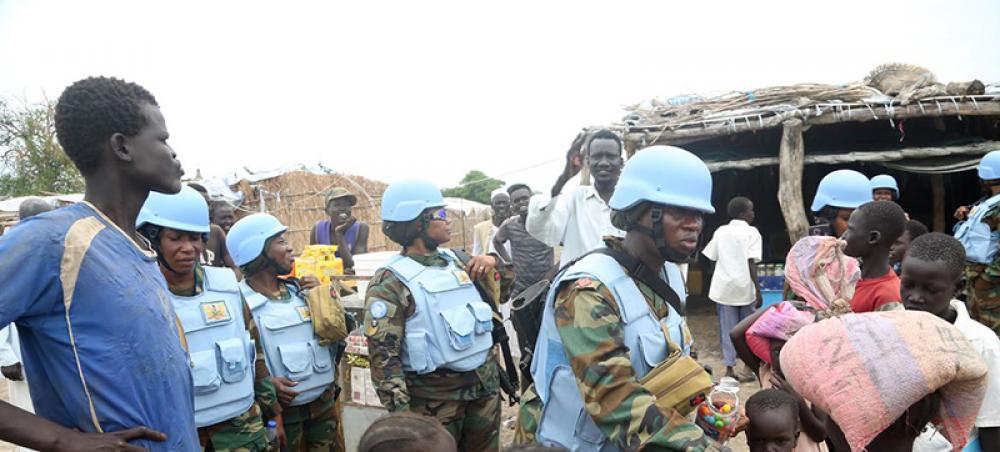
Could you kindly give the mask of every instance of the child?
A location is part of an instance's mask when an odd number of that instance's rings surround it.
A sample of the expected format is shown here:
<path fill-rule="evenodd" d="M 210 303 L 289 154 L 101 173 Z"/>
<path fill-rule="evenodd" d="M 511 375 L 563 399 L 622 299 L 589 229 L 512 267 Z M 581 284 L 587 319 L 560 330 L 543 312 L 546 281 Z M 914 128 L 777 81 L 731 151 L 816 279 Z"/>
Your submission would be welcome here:
<path fill-rule="evenodd" d="M 789 452 L 793 451 L 800 433 L 799 426 L 798 402 L 790 393 L 777 389 L 764 389 L 751 396 L 747 402 L 745 408 L 749 423 L 746 432 L 748 445 L 751 452 Z"/>
<path fill-rule="evenodd" d="M 890 247 L 903 232 L 907 217 L 900 206 L 890 201 L 874 201 L 862 205 L 852 213 L 843 239 L 846 243 L 844 254 L 861 260 L 861 280 L 857 284 L 854 295 L 850 302 L 852 312 L 859 313 L 901 309 L 901 300 L 899 294 L 900 278 L 890 269 L 889 262 Z"/>
<path fill-rule="evenodd" d="M 903 234 L 894 242 L 890 248 L 890 262 L 897 276 L 901 274 L 901 267 L 902 261 L 911 242 L 918 237 L 929 232 L 926 226 L 922 223 L 916 220 L 907 220 Z"/>
<path fill-rule="evenodd" d="M 371 424 L 365 432 L 359 442 L 358 452 L 457 452 L 457 447 L 454 438 L 448 433 L 437 419 L 409 412 L 398 412 L 381 417 Z"/>
<path fill-rule="evenodd" d="M 986 395 L 975 422 L 978 432 L 974 431 L 971 438 L 978 436 L 982 450 L 1000 450 L 1000 339 L 987 327 L 971 319 L 963 303 L 952 298 L 962 290 L 962 280 L 966 256 L 964 247 L 956 238 L 940 233 L 930 233 L 915 239 L 910 246 L 903 264 L 903 272 L 901 276 L 901 295 L 906 309 L 924 311 L 935 315 L 953 324 L 965 337 L 986 363 L 989 370 Z M 914 445 L 914 451 L 942 451 L 951 450 L 951 444 L 932 427 L 918 438 Z"/>
<path fill-rule="evenodd" d="M 987 366 L 955 326 L 927 312 L 900 311 L 845 315 L 824 320 L 802 328 L 791 337 L 780 353 L 783 371 L 789 383 L 806 399 L 829 415 L 827 429 L 832 451 L 911 451 L 914 441 L 929 419 L 942 426 L 942 434 L 959 450 L 966 444 L 986 393 Z"/>

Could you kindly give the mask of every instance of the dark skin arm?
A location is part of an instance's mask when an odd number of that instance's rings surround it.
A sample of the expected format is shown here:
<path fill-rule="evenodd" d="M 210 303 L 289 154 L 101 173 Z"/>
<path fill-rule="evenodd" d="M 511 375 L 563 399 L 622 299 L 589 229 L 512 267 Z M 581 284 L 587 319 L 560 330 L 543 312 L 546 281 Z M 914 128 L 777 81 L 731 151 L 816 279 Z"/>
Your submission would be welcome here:
<path fill-rule="evenodd" d="M 738 357 L 759 377 L 760 359 L 752 352 L 747 343 L 745 335 L 750 326 L 768 310 L 766 309 L 758 309 L 758 310 L 737 324 L 729 333 Z"/>
<path fill-rule="evenodd" d="M 753 282 L 755 290 L 756 298 L 754 305 L 755 308 L 760 308 L 763 302 L 762 297 L 757 271 L 757 265 L 753 259 L 748 259 L 749 272 Z"/>
<path fill-rule="evenodd" d="M 507 236 L 507 222 L 504 222 L 498 229 L 493 240 L 493 244 L 496 252 L 503 261 L 507 263 L 513 262 L 511 258 L 507 253 L 504 244 L 509 240 Z"/>
<path fill-rule="evenodd" d="M 558 196 L 567 182 L 574 176 L 579 173 L 583 165 L 583 161 L 581 149 L 588 135 L 584 132 L 580 132 L 572 143 L 570 148 L 567 152 L 566 159 L 566 163 L 563 171 L 551 189 L 551 196 L 554 197 Z"/>
<path fill-rule="evenodd" d="M 166 434 L 154 431 L 146 427 L 138 427 L 114 433 L 85 433 L 63 427 L 0 400 L 0 439 L 32 449 L 59 452 L 92 451 L 108 451 L 141 452 L 146 449 L 128 443 L 128 441 L 138 439 L 147 439 L 155 441 L 166 441 Z"/>
<path fill-rule="evenodd" d="M 979 440 L 981 444 L 981 449 L 985 451 L 1000 450 L 1000 427 L 989 427 L 987 428 L 979 428 L 978 430 Z"/>

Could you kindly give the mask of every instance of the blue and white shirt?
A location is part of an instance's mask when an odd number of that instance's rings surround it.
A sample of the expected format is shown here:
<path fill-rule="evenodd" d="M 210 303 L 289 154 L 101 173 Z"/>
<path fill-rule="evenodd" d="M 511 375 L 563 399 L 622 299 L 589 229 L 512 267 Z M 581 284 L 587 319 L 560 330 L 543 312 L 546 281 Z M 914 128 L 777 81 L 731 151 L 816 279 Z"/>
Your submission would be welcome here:
<path fill-rule="evenodd" d="M 37 414 L 65 427 L 90 432 L 111 432 L 142 426 L 165 433 L 168 438 L 164 443 L 140 440 L 132 443 L 155 451 L 200 451 L 194 420 L 194 398 L 188 357 L 180 342 L 176 318 L 154 253 L 144 249 L 92 205 L 81 203 L 30 218 L 0 236 L 0 274 L 3 280 L 0 296 L 0 328 L 16 321 L 20 335 L 23 362 Z"/>

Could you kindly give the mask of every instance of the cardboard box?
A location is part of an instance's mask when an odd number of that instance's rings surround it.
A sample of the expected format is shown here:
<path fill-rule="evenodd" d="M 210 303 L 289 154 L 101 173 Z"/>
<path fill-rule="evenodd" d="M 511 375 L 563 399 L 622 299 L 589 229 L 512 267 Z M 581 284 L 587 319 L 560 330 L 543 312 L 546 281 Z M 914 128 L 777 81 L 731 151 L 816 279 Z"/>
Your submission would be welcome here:
<path fill-rule="evenodd" d="M 371 378 L 371 371 L 368 367 L 364 369 L 365 378 L 365 382 L 366 404 L 369 406 L 382 407 L 381 401 L 376 392 Z"/>
<path fill-rule="evenodd" d="M 370 378 L 370 372 L 368 368 L 352 367 L 350 369 L 350 378 L 351 400 L 354 403 L 366 405 L 367 393 L 367 386 L 371 385 Z"/>

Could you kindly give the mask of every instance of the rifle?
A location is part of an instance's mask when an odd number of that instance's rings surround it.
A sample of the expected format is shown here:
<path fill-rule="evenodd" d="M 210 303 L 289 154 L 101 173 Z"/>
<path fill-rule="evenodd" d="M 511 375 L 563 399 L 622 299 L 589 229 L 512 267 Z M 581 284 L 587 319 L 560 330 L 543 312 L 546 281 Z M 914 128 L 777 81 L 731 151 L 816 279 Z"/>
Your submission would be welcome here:
<path fill-rule="evenodd" d="M 501 390 L 507 395 L 509 404 L 512 406 L 519 403 L 519 381 L 517 367 L 514 362 L 510 349 L 509 340 L 497 303 L 493 299 L 489 288 L 483 286 L 478 280 L 473 280 L 474 285 L 483 301 L 489 305 L 494 312 L 492 337 L 494 345 L 499 344 L 504 362 L 505 372 L 499 373 Z M 464 266 L 471 259 L 469 255 L 460 250 L 452 250 Z"/>

